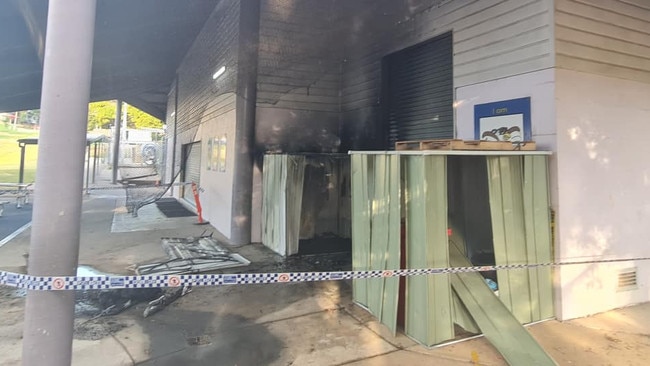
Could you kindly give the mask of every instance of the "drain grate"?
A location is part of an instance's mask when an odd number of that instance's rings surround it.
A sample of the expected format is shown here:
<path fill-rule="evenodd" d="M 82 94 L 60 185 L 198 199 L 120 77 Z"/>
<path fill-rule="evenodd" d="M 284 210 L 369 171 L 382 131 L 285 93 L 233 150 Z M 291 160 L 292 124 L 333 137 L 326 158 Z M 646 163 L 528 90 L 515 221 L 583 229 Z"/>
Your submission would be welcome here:
<path fill-rule="evenodd" d="M 186 338 L 188 345 L 193 346 L 198 346 L 207 345 L 211 344 L 211 340 L 210 336 L 206 335 L 202 335 L 200 336 Z"/>
<path fill-rule="evenodd" d="M 637 267 L 624 269 L 619 271 L 618 276 L 618 283 L 617 287 L 618 291 L 625 291 L 637 289 L 637 268 Z"/>

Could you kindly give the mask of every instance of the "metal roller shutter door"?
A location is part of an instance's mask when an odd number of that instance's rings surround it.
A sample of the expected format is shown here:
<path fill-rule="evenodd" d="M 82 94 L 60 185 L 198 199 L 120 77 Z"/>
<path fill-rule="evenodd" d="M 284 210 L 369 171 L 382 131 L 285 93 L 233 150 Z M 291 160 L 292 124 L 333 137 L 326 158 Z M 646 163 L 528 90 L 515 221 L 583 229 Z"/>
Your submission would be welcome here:
<path fill-rule="evenodd" d="M 398 52 L 387 57 L 386 80 L 384 95 L 386 99 L 385 116 L 387 120 L 389 149 L 393 150 L 396 141 L 431 139 L 442 139 L 453 138 L 453 69 L 452 34 L 448 33 L 426 42 Z"/>
<path fill-rule="evenodd" d="M 184 169 L 184 182 L 194 182 L 199 186 L 200 180 L 201 154 L 201 143 L 199 142 L 184 145 L 185 154 Z M 195 204 L 191 186 L 185 186 L 183 192 L 183 196 L 189 203 L 193 205 Z"/>

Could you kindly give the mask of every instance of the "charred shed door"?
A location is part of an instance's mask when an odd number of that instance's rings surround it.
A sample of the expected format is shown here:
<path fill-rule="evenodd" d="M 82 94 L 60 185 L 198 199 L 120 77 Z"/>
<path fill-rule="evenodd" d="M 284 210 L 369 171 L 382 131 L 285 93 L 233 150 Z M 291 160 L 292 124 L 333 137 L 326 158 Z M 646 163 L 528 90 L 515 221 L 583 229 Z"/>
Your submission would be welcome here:
<path fill-rule="evenodd" d="M 193 182 L 200 186 L 200 179 L 201 155 L 201 142 L 195 142 L 183 146 L 183 181 L 188 183 Z M 183 198 L 192 205 L 195 205 L 195 203 L 191 187 L 186 185 L 183 190 Z"/>
<path fill-rule="evenodd" d="M 433 39 L 387 56 L 384 58 L 383 109 L 385 124 L 387 131 L 387 148 L 393 150 L 397 141 L 419 140 L 426 139 L 444 139 L 453 138 L 453 68 L 452 33 L 447 33 Z"/>

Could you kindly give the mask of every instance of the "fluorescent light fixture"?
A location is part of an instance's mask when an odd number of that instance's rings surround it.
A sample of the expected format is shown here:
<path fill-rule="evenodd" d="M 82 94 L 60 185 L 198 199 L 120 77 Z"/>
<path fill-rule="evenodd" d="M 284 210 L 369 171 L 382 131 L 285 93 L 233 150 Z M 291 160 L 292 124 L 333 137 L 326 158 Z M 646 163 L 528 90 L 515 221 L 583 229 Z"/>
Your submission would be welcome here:
<path fill-rule="evenodd" d="M 171 117 L 174 117 L 176 113 L 175 112 L 175 111 L 171 113 Z"/>
<path fill-rule="evenodd" d="M 212 78 L 215 79 L 216 79 L 224 73 L 225 73 L 226 68 L 227 67 L 223 66 L 217 70 L 213 75 Z"/>

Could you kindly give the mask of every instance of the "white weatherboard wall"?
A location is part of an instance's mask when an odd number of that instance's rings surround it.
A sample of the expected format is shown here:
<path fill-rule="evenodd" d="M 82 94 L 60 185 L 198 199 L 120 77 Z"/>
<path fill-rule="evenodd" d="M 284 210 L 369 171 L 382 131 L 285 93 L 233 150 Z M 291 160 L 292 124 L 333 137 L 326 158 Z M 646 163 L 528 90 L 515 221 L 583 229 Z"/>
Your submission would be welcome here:
<path fill-rule="evenodd" d="M 646 0 L 556 0 L 555 22 L 556 46 L 556 67 L 650 83 L 650 1 Z"/>
<path fill-rule="evenodd" d="M 566 70 L 558 69 L 556 75 L 556 97 L 558 145 L 558 178 L 560 209 L 558 220 L 559 246 L 556 250 L 556 257 L 561 261 L 641 257 L 650 257 L 650 163 L 647 158 L 650 154 L 648 139 L 650 132 L 650 84 Z M 575 318 L 631 304 L 650 300 L 650 261 L 626 262 L 625 263 L 564 266 L 559 269 L 561 283 L 560 298 L 561 309 L 555 309 L 561 319 Z M 619 269 L 638 267 L 638 289 L 630 291 L 617 291 L 617 274 Z"/>

